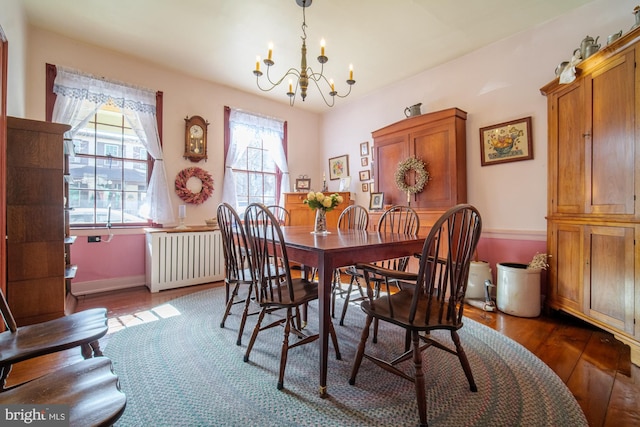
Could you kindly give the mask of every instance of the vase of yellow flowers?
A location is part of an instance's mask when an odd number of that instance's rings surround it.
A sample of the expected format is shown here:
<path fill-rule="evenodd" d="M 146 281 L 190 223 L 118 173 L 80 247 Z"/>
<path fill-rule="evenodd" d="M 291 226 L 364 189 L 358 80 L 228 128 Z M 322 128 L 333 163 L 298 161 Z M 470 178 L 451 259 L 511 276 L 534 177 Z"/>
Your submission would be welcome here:
<path fill-rule="evenodd" d="M 325 195 L 321 192 L 312 192 L 307 193 L 307 197 L 304 201 L 310 208 L 316 211 L 316 215 L 314 225 L 314 229 L 312 233 L 321 235 L 328 234 L 326 217 L 326 213 L 332 210 L 341 203 L 343 202 L 343 197 L 336 193 L 329 195 Z"/>

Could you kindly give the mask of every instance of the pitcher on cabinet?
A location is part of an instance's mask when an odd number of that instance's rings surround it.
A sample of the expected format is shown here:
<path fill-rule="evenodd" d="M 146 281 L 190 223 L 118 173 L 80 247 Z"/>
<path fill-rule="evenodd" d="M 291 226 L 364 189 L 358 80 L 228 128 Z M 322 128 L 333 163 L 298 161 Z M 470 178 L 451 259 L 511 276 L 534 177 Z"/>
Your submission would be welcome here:
<path fill-rule="evenodd" d="M 406 117 L 410 117 L 417 116 L 421 115 L 421 103 L 419 103 L 406 108 L 405 107 L 404 113 Z"/>

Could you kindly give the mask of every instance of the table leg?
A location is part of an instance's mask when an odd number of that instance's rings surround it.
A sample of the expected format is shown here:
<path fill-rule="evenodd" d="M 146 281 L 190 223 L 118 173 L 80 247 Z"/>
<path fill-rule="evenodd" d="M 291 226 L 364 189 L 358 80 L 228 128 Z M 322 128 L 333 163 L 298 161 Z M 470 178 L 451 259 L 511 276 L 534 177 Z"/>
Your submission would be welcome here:
<path fill-rule="evenodd" d="M 327 271 L 323 262 L 318 268 L 319 298 L 319 311 L 320 359 L 320 384 L 319 388 L 320 396 L 324 398 L 328 396 L 327 389 L 327 372 L 328 350 L 329 333 L 330 311 L 331 289 L 331 271 Z"/>

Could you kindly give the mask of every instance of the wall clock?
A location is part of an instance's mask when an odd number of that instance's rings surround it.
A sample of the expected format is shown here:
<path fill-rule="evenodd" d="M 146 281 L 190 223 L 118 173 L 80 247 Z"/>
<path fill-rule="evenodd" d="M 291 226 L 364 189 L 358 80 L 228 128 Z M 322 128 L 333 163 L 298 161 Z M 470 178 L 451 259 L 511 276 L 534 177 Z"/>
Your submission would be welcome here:
<path fill-rule="evenodd" d="M 193 116 L 189 119 L 188 115 L 185 119 L 185 151 L 183 157 L 187 158 L 193 162 L 198 162 L 203 159 L 207 160 L 207 128 L 209 123 L 200 116 Z"/>

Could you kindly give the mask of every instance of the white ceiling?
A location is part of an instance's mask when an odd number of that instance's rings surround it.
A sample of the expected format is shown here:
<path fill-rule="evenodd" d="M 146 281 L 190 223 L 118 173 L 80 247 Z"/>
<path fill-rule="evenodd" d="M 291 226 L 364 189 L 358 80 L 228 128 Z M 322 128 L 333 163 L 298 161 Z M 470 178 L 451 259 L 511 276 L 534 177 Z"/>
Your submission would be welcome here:
<path fill-rule="evenodd" d="M 302 8 L 291 0 L 23 0 L 28 20 L 31 24 L 75 39 L 141 58 L 171 69 L 258 95 L 262 94 L 287 103 L 287 83 L 267 93 L 258 91 L 253 73 L 257 54 L 266 58 L 269 42 L 274 44 L 272 77 L 279 78 L 291 67 L 300 68 Z M 320 39 L 325 38 L 328 60 L 324 73 L 335 80 L 336 91 L 345 92 L 349 65 L 353 64 L 356 83 L 349 97 L 336 103 L 344 103 L 511 35 L 550 20 L 593 0 L 315 0 L 306 10 L 308 63 L 317 72 Z M 321 112 L 327 109 L 316 89 L 311 86 L 306 101 L 296 100 L 295 106 Z"/>

